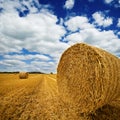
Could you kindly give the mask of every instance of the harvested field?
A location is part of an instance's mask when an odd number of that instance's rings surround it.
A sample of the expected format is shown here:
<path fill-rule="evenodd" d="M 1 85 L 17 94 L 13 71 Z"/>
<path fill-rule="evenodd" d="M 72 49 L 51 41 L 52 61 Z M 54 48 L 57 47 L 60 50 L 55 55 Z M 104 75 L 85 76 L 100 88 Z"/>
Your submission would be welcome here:
<path fill-rule="evenodd" d="M 10 74 L 0 74 L 0 120 L 5 120 L 9 119 L 16 120 L 35 120 L 47 120 L 48 118 L 52 120 L 52 116 L 55 117 L 57 112 L 54 112 L 55 107 L 56 109 L 54 102 L 56 103 L 57 90 L 57 86 L 55 81 L 48 78 L 46 77 L 50 75 L 29 75 L 29 79 L 27 79 L 19 80 L 19 79 L 18 75 Z"/>
<path fill-rule="evenodd" d="M 75 111 L 74 106 L 72 106 L 68 104 L 63 102 L 59 96 L 58 91 L 56 80 L 56 75 L 34 74 L 29 74 L 29 78 L 25 79 L 19 80 L 19 74 L 0 74 L 0 120 L 106 120 L 105 117 L 109 120 L 119 120 L 120 116 L 119 114 L 120 112 L 120 108 L 109 106 L 105 106 L 99 110 L 94 114 L 89 115 L 85 116 L 83 114 L 79 114 L 79 111 Z"/>

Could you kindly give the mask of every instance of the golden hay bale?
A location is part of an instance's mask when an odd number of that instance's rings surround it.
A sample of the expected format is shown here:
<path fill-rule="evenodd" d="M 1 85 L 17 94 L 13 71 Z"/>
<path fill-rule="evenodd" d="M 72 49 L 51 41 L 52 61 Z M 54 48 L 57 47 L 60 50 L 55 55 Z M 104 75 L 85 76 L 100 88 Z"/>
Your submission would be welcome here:
<path fill-rule="evenodd" d="M 75 105 L 77 110 L 78 108 L 80 113 L 88 113 L 94 111 L 99 108 L 107 104 L 111 104 L 115 102 L 120 96 L 120 62 L 118 58 L 111 54 L 101 49 L 82 43 L 78 44 L 76 44 L 66 50 L 61 57 L 57 70 L 57 79 L 58 89 L 61 97 L 63 101 Z"/>
<path fill-rule="evenodd" d="M 19 74 L 19 78 L 22 79 L 27 79 L 29 74 L 26 72 L 20 72 Z"/>

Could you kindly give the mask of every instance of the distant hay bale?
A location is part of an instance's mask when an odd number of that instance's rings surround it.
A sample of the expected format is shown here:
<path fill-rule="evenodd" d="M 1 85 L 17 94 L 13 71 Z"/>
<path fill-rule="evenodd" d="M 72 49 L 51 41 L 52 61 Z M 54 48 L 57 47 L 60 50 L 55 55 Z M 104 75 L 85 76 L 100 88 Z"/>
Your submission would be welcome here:
<path fill-rule="evenodd" d="M 79 44 L 76 44 L 66 50 L 61 57 L 57 70 L 57 79 L 58 89 L 61 97 L 63 101 L 72 104 L 77 107 L 75 108 L 80 110 L 79 111 L 79 112 L 84 113 L 88 113 L 94 111 L 99 108 L 107 104 L 115 104 L 116 102 L 120 97 L 120 63 L 119 59 L 115 56 L 101 49 L 82 43 Z"/>
<path fill-rule="evenodd" d="M 22 79 L 27 79 L 29 74 L 26 72 L 20 72 L 19 74 L 19 78 Z"/>

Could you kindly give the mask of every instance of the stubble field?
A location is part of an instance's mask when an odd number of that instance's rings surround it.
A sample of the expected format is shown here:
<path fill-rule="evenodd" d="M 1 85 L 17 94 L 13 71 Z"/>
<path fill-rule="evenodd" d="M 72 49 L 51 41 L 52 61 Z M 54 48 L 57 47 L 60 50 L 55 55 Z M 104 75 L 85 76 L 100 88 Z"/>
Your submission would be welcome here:
<path fill-rule="evenodd" d="M 116 108 L 109 106 L 104 107 L 104 108 L 99 110 L 93 115 L 84 116 L 83 114 L 79 114 L 79 111 L 76 111 L 74 107 L 63 102 L 59 96 L 57 88 L 56 75 L 50 74 L 30 74 L 28 78 L 29 79 L 19 79 L 19 75 L 17 74 L 0 74 L 0 120 L 104 120 L 108 119 L 109 120 L 119 120 L 120 116 L 119 111 L 120 113 L 120 108 Z"/>
<path fill-rule="evenodd" d="M 56 113 L 53 108 L 55 108 L 55 104 L 52 104 L 55 102 L 57 94 L 56 76 L 55 75 L 51 75 L 33 74 L 29 75 L 29 78 L 27 79 L 19 79 L 18 74 L 1 74 L 0 77 L 0 120 L 11 120 L 15 119 L 26 120 L 32 119 L 30 120 L 44 120 L 48 118 L 55 117 L 56 115 Z"/>
<path fill-rule="evenodd" d="M 61 119 L 60 120 L 74 119 L 72 113 L 68 112 L 69 106 L 64 106 L 61 100 L 58 96 L 57 86 L 56 79 L 56 75 L 49 74 L 51 75 L 43 74 L 30 74 L 28 78 L 29 79 L 19 79 L 19 75 L 17 74 L 0 74 L 0 120 L 57 120 Z"/>

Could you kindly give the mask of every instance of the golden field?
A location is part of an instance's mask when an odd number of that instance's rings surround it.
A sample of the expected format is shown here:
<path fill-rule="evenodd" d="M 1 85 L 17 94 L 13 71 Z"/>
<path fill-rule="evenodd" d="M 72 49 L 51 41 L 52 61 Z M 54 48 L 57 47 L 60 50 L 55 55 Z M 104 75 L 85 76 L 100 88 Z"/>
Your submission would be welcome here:
<path fill-rule="evenodd" d="M 63 102 L 59 96 L 57 88 L 56 75 L 52 74 L 29 74 L 29 75 L 28 79 L 19 79 L 19 75 L 17 74 L 0 74 L 0 120 L 107 120 L 120 120 L 120 108 L 116 108 L 111 106 L 105 106 L 99 110 L 95 113 L 87 116 L 84 116 L 84 114 L 79 114 L 79 111 L 75 111 L 77 110 L 72 106 Z"/>
<path fill-rule="evenodd" d="M 0 120 L 6 120 L 10 119 L 12 120 L 16 119 L 25 120 L 31 119 L 32 120 L 44 120 L 49 118 L 52 119 L 52 115 L 55 119 L 56 115 L 56 111 L 53 109 L 55 106 L 54 101 L 57 94 L 57 87 L 55 77 L 55 75 L 49 75 L 34 74 L 30 74 L 28 79 L 19 79 L 19 78 L 18 74 L 0 74 Z"/>

